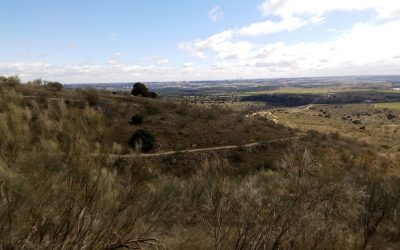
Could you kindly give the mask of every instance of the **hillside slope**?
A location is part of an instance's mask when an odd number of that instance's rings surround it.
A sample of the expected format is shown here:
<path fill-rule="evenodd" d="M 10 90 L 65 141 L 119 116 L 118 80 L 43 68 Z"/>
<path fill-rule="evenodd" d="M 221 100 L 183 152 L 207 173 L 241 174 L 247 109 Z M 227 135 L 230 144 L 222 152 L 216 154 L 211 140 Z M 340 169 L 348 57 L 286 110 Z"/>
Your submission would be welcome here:
<path fill-rule="evenodd" d="M 335 134 L 325 135 L 311 130 L 304 134 L 263 119 L 247 118 L 243 114 L 219 108 L 207 108 L 184 104 L 91 90 L 52 90 L 42 86 L 30 86 L 0 82 L 0 242 L 2 249 L 44 248 L 67 249 L 75 248 L 98 249 L 302 249 L 312 246 L 316 248 L 398 248 L 400 244 L 399 220 L 396 214 L 400 198 L 399 181 L 397 177 L 388 175 L 387 169 L 391 167 L 391 162 L 375 153 L 367 144 L 358 143 Z M 139 129 L 150 131 L 155 137 L 155 149 L 150 153 L 261 142 L 251 147 L 241 146 L 224 150 L 187 152 L 149 157 L 140 157 L 141 152 L 131 149 L 128 143 L 130 135 Z M 139 126 L 130 124 L 131 115 L 143 114 L 143 123 Z M 137 157 L 114 157 L 136 152 Z M 294 140 L 278 140 L 292 136 Z"/>

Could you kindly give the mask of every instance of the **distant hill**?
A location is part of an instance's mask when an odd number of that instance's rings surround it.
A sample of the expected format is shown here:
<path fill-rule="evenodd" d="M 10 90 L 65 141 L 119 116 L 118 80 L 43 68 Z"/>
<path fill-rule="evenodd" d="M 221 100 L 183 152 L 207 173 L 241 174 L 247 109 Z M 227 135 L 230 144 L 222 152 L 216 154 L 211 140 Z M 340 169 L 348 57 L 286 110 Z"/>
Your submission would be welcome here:
<path fill-rule="evenodd" d="M 309 87 L 326 86 L 342 84 L 347 84 L 366 85 L 371 86 L 375 84 L 389 83 L 395 87 L 400 85 L 400 75 L 395 75 L 393 76 L 344 76 L 297 78 L 282 78 L 260 79 L 221 80 L 215 81 L 187 81 L 165 82 L 146 82 L 146 85 L 151 89 L 156 90 L 160 93 L 169 94 L 185 94 L 202 93 L 206 94 L 225 93 L 237 93 L 245 91 L 254 91 L 274 89 L 280 86 L 299 87 L 305 88 Z M 66 88 L 92 88 L 103 89 L 113 91 L 127 91 L 132 88 L 133 82 L 131 83 L 75 83 L 65 84 Z"/>

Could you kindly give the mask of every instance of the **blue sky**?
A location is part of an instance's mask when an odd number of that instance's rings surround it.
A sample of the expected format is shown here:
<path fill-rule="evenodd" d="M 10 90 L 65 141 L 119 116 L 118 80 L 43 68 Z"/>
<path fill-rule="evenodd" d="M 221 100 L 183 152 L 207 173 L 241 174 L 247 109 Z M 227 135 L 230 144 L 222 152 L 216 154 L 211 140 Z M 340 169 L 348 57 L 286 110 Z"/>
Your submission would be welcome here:
<path fill-rule="evenodd" d="M 182 0 L 72 0 L 66 1 L 34 0 L 0 0 L 2 15 L 0 19 L 0 75 L 19 75 L 24 80 L 40 78 L 68 83 L 77 82 L 115 82 L 228 79 L 363 74 L 399 74 L 400 68 L 400 0 L 327 0 L 323 1 L 303 0 L 219 0 L 186 1 Z"/>

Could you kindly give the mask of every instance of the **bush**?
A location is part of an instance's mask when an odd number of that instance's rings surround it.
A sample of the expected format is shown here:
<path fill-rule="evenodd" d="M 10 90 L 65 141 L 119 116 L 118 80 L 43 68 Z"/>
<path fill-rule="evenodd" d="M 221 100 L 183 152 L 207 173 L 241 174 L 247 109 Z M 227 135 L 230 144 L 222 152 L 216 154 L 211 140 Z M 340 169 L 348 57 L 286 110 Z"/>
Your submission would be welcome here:
<path fill-rule="evenodd" d="M 138 82 L 139 83 L 135 83 L 131 92 L 133 96 L 140 96 L 145 97 L 156 98 L 157 96 L 158 95 L 154 92 L 150 92 L 146 86 L 145 85 L 145 84 Z"/>
<path fill-rule="evenodd" d="M 14 87 L 21 84 L 21 81 L 18 75 L 14 75 L 16 76 L 10 76 L 6 78 L 7 77 L 1 77 L 0 82 L 2 82 L 6 84 L 11 87 Z"/>
<path fill-rule="evenodd" d="M 63 89 L 63 85 L 61 83 L 57 82 L 46 82 L 46 88 L 56 91 L 61 91 Z"/>
<path fill-rule="evenodd" d="M 391 120 L 396 118 L 396 115 L 395 115 L 391 113 L 387 114 L 387 119 Z"/>
<path fill-rule="evenodd" d="M 154 135 L 149 132 L 145 130 L 137 130 L 132 136 L 130 140 L 129 141 L 129 145 L 134 148 L 138 148 L 145 152 L 150 150 L 153 149 L 154 145 L 155 139 Z"/>
<path fill-rule="evenodd" d="M 157 93 L 153 92 L 149 92 L 149 97 L 152 98 L 157 98 L 158 97 Z"/>
<path fill-rule="evenodd" d="M 99 102 L 99 97 L 98 93 L 96 89 L 89 89 L 85 91 L 85 96 L 86 102 L 87 100 L 90 106 L 94 106 L 98 104 Z"/>
<path fill-rule="evenodd" d="M 142 83 L 138 82 L 133 85 L 133 87 L 132 92 L 131 90 L 132 95 L 136 96 L 140 96 L 147 97 L 149 95 L 149 91 L 147 87 Z"/>
<path fill-rule="evenodd" d="M 131 124 L 136 125 L 141 125 L 143 121 L 143 116 L 139 114 L 135 114 L 137 115 L 132 116 L 131 120 Z"/>
<path fill-rule="evenodd" d="M 0 83 L 6 83 L 7 79 L 6 77 L 2 76 L 0 76 Z"/>
<path fill-rule="evenodd" d="M 28 85 L 37 86 L 41 86 L 43 83 L 42 79 L 39 78 L 28 82 L 27 83 Z"/>

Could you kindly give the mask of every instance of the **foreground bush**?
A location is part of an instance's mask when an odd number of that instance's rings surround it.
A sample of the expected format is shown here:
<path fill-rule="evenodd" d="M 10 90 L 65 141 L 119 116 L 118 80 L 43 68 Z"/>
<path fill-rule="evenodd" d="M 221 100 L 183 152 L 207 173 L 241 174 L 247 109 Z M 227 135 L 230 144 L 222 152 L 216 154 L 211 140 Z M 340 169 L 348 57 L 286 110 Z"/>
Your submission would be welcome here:
<path fill-rule="evenodd" d="M 158 247 L 163 249 L 163 243 L 157 239 L 157 231 L 165 224 L 164 219 L 173 217 L 169 213 L 175 210 L 170 208 L 173 194 L 170 188 L 166 187 L 162 181 L 152 182 L 151 166 L 144 162 L 139 163 L 127 162 L 119 166 L 117 174 L 113 161 L 108 161 L 103 155 L 110 147 L 107 143 L 103 113 L 87 107 L 83 109 L 68 109 L 63 101 L 54 102 L 46 109 L 39 106 L 34 100 L 30 101 L 30 108 L 21 107 L 21 99 L 13 90 L 0 87 L 0 249 L 109 249 Z"/>
<path fill-rule="evenodd" d="M 136 149 L 140 149 L 146 152 L 147 151 L 149 151 L 153 149 L 155 141 L 155 139 L 154 135 L 149 132 L 145 130 L 137 130 L 132 136 L 129 142 L 130 146 Z"/>
<path fill-rule="evenodd" d="M 9 86 L 10 87 L 15 87 L 20 84 L 21 84 L 21 81 L 18 75 L 14 75 L 16 76 L 12 76 L 6 77 L 0 76 L 0 84 L 5 84 Z"/>

